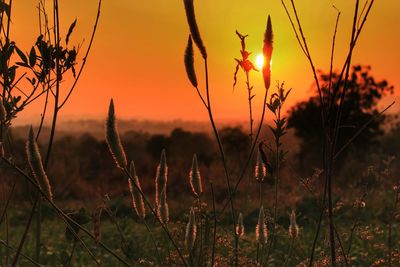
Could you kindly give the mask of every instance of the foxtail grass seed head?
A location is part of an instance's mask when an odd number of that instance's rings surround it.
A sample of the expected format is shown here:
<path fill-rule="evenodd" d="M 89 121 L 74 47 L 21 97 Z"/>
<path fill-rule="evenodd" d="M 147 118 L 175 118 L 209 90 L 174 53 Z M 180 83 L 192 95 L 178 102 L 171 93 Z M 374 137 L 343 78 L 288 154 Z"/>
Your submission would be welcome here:
<path fill-rule="evenodd" d="M 243 217 L 242 213 L 239 213 L 237 226 L 236 227 L 236 233 L 238 237 L 240 237 L 244 236 L 245 232 L 243 221 Z"/>
<path fill-rule="evenodd" d="M 262 205 L 260 208 L 258 222 L 256 228 L 256 240 L 260 245 L 266 244 L 267 240 L 267 236 L 268 232 L 267 231 L 267 227 L 265 221 L 264 210 Z"/>
<path fill-rule="evenodd" d="M 136 213 L 140 218 L 144 219 L 146 215 L 146 213 L 144 201 L 142 196 L 140 193 L 141 188 L 140 181 L 137 175 L 136 174 L 134 163 L 135 162 L 131 161 L 130 168 L 130 174 L 132 178 L 128 178 L 128 184 L 131 196 L 132 202 L 133 207 Z"/>
<path fill-rule="evenodd" d="M 106 123 L 106 140 L 110 151 L 118 168 L 119 168 L 123 169 L 127 167 L 127 161 L 124 149 L 123 148 L 117 128 L 116 123 L 115 113 L 113 99 L 111 99 L 109 107 L 108 117 Z"/>
<path fill-rule="evenodd" d="M 272 24 L 270 16 L 268 16 L 267 24 L 265 33 L 264 34 L 263 49 L 264 63 L 262 71 L 263 72 L 264 84 L 266 89 L 270 88 L 271 74 L 271 63 L 273 47 L 273 35 Z"/>
<path fill-rule="evenodd" d="M 262 159 L 260 151 L 258 151 L 257 156 L 257 163 L 255 169 L 255 177 L 258 182 L 262 183 L 264 180 L 267 174 L 266 166 L 263 160 Z"/>
<path fill-rule="evenodd" d="M 189 175 L 189 180 L 192 191 L 194 195 L 198 198 L 200 197 L 203 191 L 202 185 L 202 181 L 200 173 L 198 166 L 197 158 L 196 154 L 194 154 L 192 162 L 192 166 Z"/>
<path fill-rule="evenodd" d="M 50 200 L 53 200 L 53 196 L 50 183 L 46 173 L 43 166 L 42 160 L 38 146 L 38 145 L 35 139 L 34 132 L 31 126 L 29 133 L 28 141 L 26 143 L 26 152 L 28 161 L 31 171 L 39 186 Z"/>
<path fill-rule="evenodd" d="M 191 35 L 189 35 L 187 46 L 185 52 L 184 59 L 185 67 L 187 74 L 188 77 L 192 85 L 197 88 L 198 84 L 194 66 L 194 60 L 193 45 Z"/>
<path fill-rule="evenodd" d="M 3 103 L 3 101 L 4 100 L 0 99 L 0 122 L 2 122 L 6 121 L 7 117 L 7 112 Z"/>
<path fill-rule="evenodd" d="M 168 224 L 169 220 L 169 207 L 167 203 L 166 187 L 164 189 L 160 194 L 159 204 L 157 207 L 157 214 L 159 218 L 164 224 Z"/>
<path fill-rule="evenodd" d="M 194 209 L 192 207 L 190 210 L 189 221 L 186 227 L 185 238 L 185 247 L 189 252 L 193 249 L 196 239 L 197 231 L 197 227 L 196 222 Z"/>
<path fill-rule="evenodd" d="M 166 153 L 164 148 L 161 153 L 160 162 L 157 168 L 155 182 L 156 191 L 156 195 L 155 199 L 157 209 L 160 205 L 160 202 L 164 201 L 165 203 L 166 201 L 166 187 L 167 183 L 168 167 L 166 161 Z M 165 198 L 163 199 L 160 198 Z"/>
<path fill-rule="evenodd" d="M 299 234 L 299 228 L 296 222 L 296 215 L 294 210 L 293 209 L 290 215 L 289 235 L 289 236 L 293 238 L 298 238 Z"/>
<path fill-rule="evenodd" d="M 184 0 L 184 3 L 187 20 L 193 40 L 200 51 L 201 55 L 205 60 L 207 58 L 207 54 L 206 49 L 201 38 L 199 30 L 197 24 L 195 15 L 194 6 L 193 0 Z"/>
<path fill-rule="evenodd" d="M 163 224 L 168 224 L 169 222 L 169 207 L 167 203 L 163 204 L 158 207 L 157 213 L 160 220 L 161 222 L 162 220 Z"/>

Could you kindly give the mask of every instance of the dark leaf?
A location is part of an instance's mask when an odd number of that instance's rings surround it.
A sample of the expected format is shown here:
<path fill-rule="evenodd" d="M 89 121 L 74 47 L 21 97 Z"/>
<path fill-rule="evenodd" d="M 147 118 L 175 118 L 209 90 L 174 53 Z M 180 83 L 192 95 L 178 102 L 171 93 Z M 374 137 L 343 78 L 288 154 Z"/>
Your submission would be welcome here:
<path fill-rule="evenodd" d="M 69 40 L 70 36 L 72 33 L 76 25 L 77 20 L 75 19 L 74 21 L 70 26 L 68 30 L 68 32 L 66 36 L 66 44 L 68 45 Z"/>
<path fill-rule="evenodd" d="M 28 60 L 25 54 L 16 46 L 15 47 L 16 51 L 19 56 L 23 62 L 27 65 L 28 64 Z"/>
<path fill-rule="evenodd" d="M 29 55 L 29 65 L 32 67 L 34 67 L 36 63 L 36 58 L 37 58 L 35 49 L 33 48 L 35 47 L 32 47 Z"/>
<path fill-rule="evenodd" d="M 0 11 L 1 13 L 5 12 L 9 18 L 10 14 L 10 6 L 4 2 L 2 0 L 0 3 Z"/>

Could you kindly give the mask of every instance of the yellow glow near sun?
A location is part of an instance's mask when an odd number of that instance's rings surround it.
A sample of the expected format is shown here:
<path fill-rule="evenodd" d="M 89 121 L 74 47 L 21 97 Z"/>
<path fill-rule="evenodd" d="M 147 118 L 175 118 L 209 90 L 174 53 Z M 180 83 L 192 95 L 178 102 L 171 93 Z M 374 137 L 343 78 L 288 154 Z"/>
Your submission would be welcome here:
<path fill-rule="evenodd" d="M 264 62 L 264 58 L 263 54 L 258 54 L 255 61 L 256 65 L 258 69 L 262 69 L 263 67 Z"/>

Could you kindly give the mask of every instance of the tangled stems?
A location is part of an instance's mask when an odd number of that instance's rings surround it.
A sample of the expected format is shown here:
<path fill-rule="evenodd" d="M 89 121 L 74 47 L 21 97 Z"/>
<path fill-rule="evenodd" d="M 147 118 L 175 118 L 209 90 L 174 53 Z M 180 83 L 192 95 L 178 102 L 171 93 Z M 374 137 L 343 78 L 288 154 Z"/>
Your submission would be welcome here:
<path fill-rule="evenodd" d="M 74 236 L 74 237 L 78 239 L 82 244 L 89 252 L 89 253 L 96 262 L 98 266 L 99 264 L 93 255 L 83 242 L 81 238 L 77 235 L 73 227 L 76 227 L 87 235 L 93 240 L 96 241 L 96 237 L 88 230 L 74 220 L 69 216 L 62 211 L 45 193 L 30 176 L 8 159 L 4 157 L 0 158 L 9 166 L 26 179 L 30 184 L 36 188 L 40 194 L 51 206 L 55 210 L 58 215 L 63 221 Z M 105 250 L 122 263 L 126 266 L 130 266 L 130 264 L 120 256 L 113 251 L 107 246 L 104 243 L 100 242 L 98 244 Z"/>

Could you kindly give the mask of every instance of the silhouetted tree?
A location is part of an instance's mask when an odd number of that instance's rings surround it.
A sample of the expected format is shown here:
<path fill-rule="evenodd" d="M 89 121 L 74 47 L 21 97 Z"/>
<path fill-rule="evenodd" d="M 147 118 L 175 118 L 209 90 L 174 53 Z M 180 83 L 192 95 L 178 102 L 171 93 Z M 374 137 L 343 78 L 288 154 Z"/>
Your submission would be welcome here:
<path fill-rule="evenodd" d="M 377 105 L 379 101 L 383 96 L 393 93 L 393 86 L 390 86 L 386 80 L 376 81 L 371 75 L 369 66 L 359 66 L 353 66 L 349 77 L 348 86 L 343 104 L 342 121 L 338 138 L 337 148 L 339 148 L 349 140 L 363 124 L 379 112 Z M 323 136 L 321 120 L 321 110 L 319 97 L 316 91 L 308 100 L 299 103 L 290 110 L 289 114 L 288 126 L 294 129 L 295 136 L 301 139 L 300 150 L 298 154 L 299 171 L 303 174 L 311 172 L 314 167 L 320 167 L 322 159 Z M 385 115 L 371 122 L 368 127 L 352 142 L 351 149 L 343 153 L 337 163 L 337 167 L 341 168 L 350 150 L 352 156 L 360 159 L 364 159 L 365 152 L 378 143 L 378 138 L 383 132 L 382 126 L 385 120 Z M 329 74 L 320 73 L 319 78 L 323 87 L 323 91 L 325 96 L 327 95 L 327 86 L 329 79 Z M 338 96 L 330 113 L 330 121 L 335 121 L 339 104 L 339 98 Z M 333 73 L 332 81 L 334 89 L 337 83 L 339 74 Z M 339 86 L 342 90 L 343 83 Z"/>

